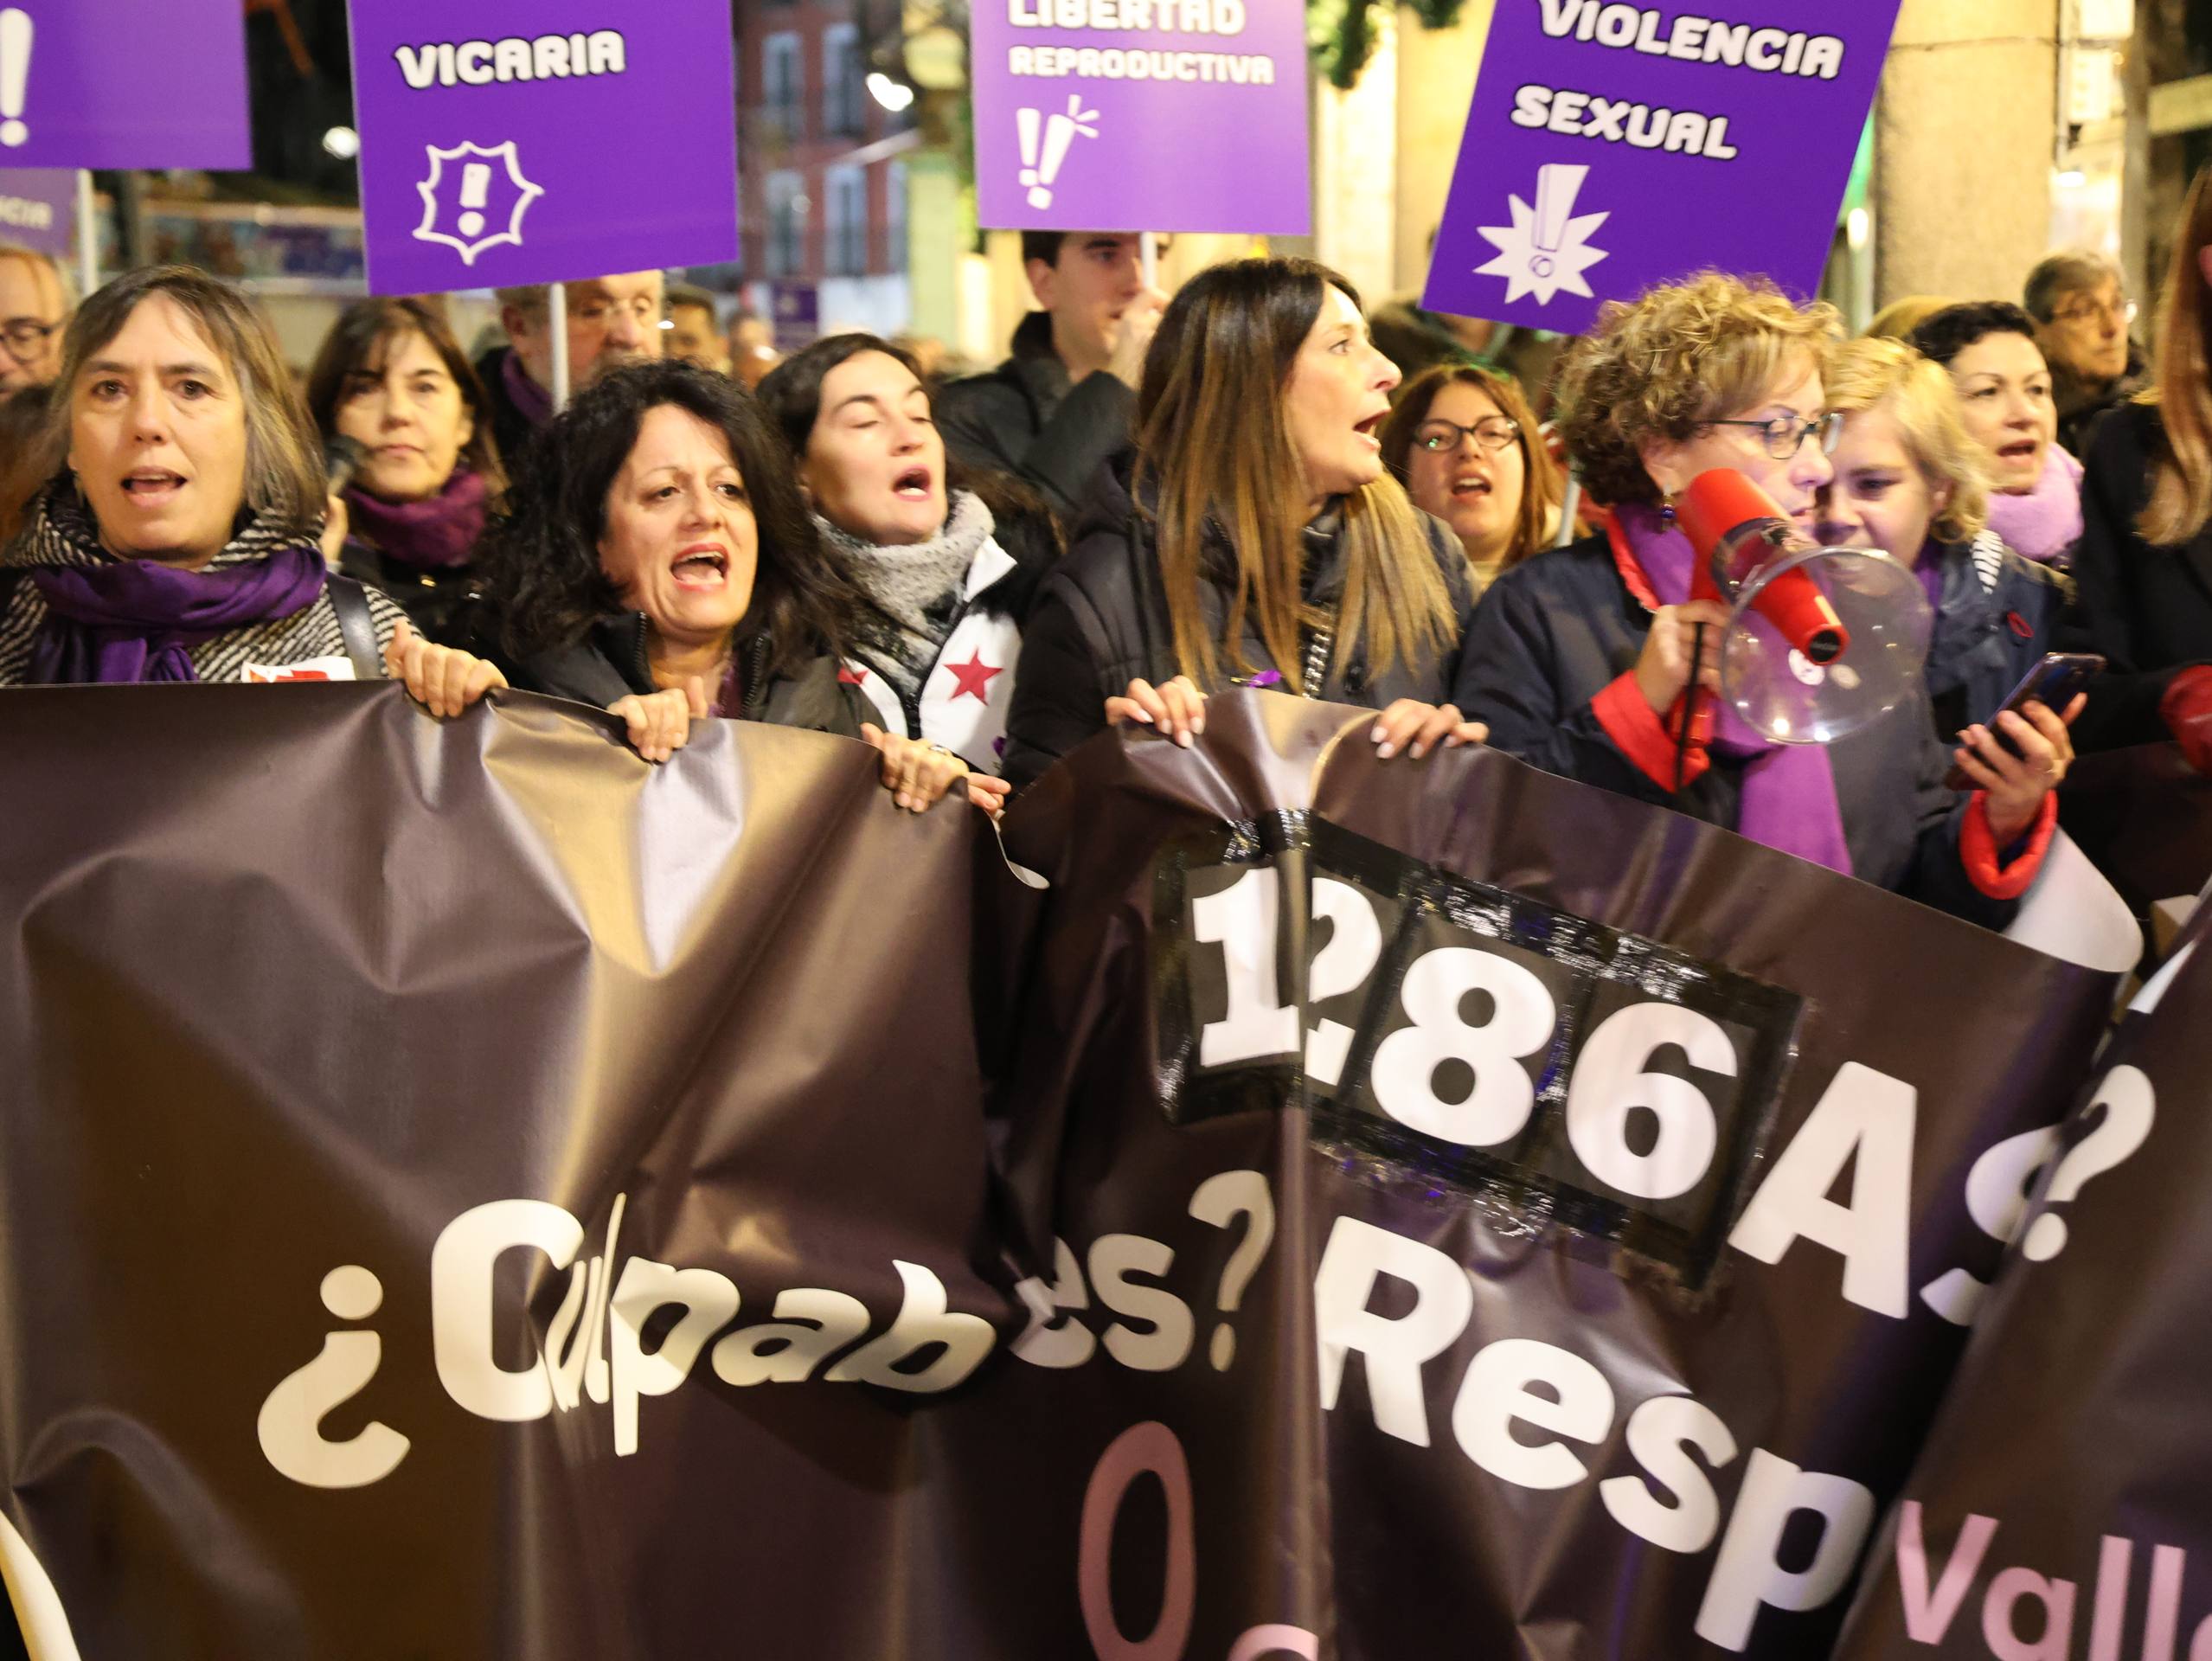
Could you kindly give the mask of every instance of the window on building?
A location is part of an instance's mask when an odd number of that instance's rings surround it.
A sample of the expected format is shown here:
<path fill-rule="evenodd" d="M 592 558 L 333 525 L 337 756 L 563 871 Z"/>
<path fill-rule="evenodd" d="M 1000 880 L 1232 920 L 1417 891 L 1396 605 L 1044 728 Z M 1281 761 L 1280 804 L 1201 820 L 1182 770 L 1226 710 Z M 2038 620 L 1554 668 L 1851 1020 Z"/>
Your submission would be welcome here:
<path fill-rule="evenodd" d="M 868 270 L 868 240 L 869 221 L 865 170 L 856 165 L 830 168 L 824 176 L 826 236 L 825 265 L 830 273 L 838 275 L 862 275 Z"/>
<path fill-rule="evenodd" d="M 805 246 L 807 219 L 811 204 L 805 192 L 804 175 L 792 171 L 772 172 L 766 179 L 768 230 L 766 260 L 767 274 L 772 278 L 786 278 L 802 274 L 805 268 Z"/>
<path fill-rule="evenodd" d="M 831 136 L 858 136 L 865 131 L 865 73 L 856 24 L 845 22 L 827 26 L 822 35 L 824 69 L 823 106 L 824 131 Z"/>
<path fill-rule="evenodd" d="M 901 273 L 908 269 L 908 222 L 907 171 L 905 163 L 894 161 L 886 165 L 884 174 L 886 205 L 885 226 L 886 247 L 885 269 Z"/>
<path fill-rule="evenodd" d="M 801 37 L 797 32 L 783 32 L 769 35 L 763 41 L 763 118 L 769 129 L 792 141 L 805 136 L 805 74 Z"/>

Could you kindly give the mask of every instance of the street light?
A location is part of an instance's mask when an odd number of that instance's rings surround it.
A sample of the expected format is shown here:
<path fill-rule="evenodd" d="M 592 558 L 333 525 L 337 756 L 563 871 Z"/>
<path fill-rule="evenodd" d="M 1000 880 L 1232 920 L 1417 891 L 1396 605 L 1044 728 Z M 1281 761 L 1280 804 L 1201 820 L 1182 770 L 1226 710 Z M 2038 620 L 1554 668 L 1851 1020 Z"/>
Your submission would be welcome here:
<path fill-rule="evenodd" d="M 871 96 L 886 111 L 894 114 L 904 112 L 913 104 L 915 95 L 914 87 L 893 79 L 879 71 L 869 73 L 866 78 L 866 86 Z"/>

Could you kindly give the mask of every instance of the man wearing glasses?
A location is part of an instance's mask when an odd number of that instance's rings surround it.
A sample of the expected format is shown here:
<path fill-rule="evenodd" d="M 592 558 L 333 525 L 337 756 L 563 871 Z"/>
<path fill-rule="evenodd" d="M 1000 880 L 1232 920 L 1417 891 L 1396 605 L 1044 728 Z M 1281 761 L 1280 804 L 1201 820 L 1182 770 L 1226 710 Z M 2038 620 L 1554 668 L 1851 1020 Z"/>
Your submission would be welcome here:
<path fill-rule="evenodd" d="M 565 283 L 570 394 L 580 392 L 603 374 L 621 363 L 662 356 L 664 273 L 655 270 Z M 490 350 L 475 365 L 490 401 L 494 435 L 503 459 L 515 457 L 532 433 L 553 419 L 549 285 L 540 285 L 496 290 L 509 345 Z"/>
<path fill-rule="evenodd" d="M 15 245 L 0 243 L 0 394 L 50 383 L 58 369 L 60 337 L 69 315 L 68 297 L 61 272 L 49 255 Z"/>
<path fill-rule="evenodd" d="M 2119 268 L 2105 255 L 2083 248 L 2054 253 L 2038 263 L 2027 278 L 2023 305 L 2037 324 L 2037 341 L 2052 371 L 2059 442 L 2077 457 L 2084 454 L 2090 426 L 2102 413 L 2129 400 L 2145 384 L 2145 360 L 2129 332 L 2137 308 L 2125 299 Z"/>

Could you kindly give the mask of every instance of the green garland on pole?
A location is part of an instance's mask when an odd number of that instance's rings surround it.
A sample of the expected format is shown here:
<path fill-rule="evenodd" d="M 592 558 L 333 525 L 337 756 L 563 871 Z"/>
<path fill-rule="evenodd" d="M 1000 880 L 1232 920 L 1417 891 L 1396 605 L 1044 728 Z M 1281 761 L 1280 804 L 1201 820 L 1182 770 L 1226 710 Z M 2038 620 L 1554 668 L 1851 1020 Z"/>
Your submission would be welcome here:
<path fill-rule="evenodd" d="M 1382 0 L 1308 0 L 1308 39 L 1314 58 L 1332 86 L 1347 92 L 1355 86 L 1373 54 L 1375 43 L 1374 9 Z M 1447 29 L 1458 24 L 1466 0 L 1406 0 L 1409 10 L 1424 29 Z"/>

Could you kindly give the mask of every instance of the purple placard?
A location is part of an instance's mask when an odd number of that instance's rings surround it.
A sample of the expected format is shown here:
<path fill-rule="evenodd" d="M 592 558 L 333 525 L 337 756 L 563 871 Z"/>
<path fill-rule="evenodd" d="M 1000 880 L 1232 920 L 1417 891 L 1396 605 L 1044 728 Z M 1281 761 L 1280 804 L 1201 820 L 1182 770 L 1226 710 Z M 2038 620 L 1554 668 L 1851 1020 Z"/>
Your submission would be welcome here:
<path fill-rule="evenodd" d="M 1587 329 L 1600 304 L 1708 266 L 1742 273 L 1763 273 L 1802 297 L 1816 292 L 1897 11 L 1897 0 L 1808 8 L 1801 0 L 1731 0 L 1725 17 L 1585 0 L 1498 0 L 1423 298 L 1430 309 L 1570 333 Z"/>
<path fill-rule="evenodd" d="M 349 0 L 362 207 L 371 292 L 393 294 L 581 279 L 620 272 L 734 260 L 738 253 L 732 27 L 728 0 L 659 0 L 629 5 L 591 0 Z"/>
<path fill-rule="evenodd" d="M 252 165 L 244 45 L 244 7 L 236 0 L 19 0 L 0 7 L 0 158 L 11 167 L 247 169 Z"/>
<path fill-rule="evenodd" d="M 971 19 L 978 222 L 995 228 L 1306 234 L 1311 231 L 1305 26 L 1303 0 L 977 0 Z"/>
<path fill-rule="evenodd" d="M 0 240 L 45 253 L 58 260 L 67 259 L 74 250 L 77 171 L 67 169 L 0 170 Z"/>

